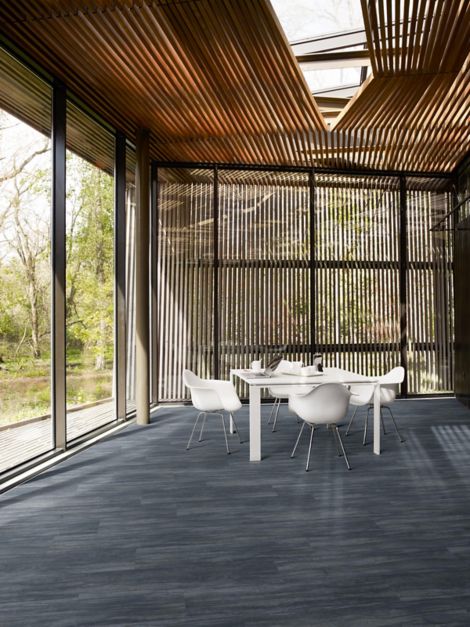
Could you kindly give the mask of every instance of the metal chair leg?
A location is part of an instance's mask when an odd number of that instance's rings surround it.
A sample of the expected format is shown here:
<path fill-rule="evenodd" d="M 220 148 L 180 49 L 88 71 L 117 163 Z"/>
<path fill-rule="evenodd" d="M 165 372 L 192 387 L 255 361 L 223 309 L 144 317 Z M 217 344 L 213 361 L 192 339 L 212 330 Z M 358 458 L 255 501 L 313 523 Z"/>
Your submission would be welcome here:
<path fill-rule="evenodd" d="M 273 432 L 275 432 L 277 421 L 279 411 L 281 400 L 282 399 L 278 399 L 278 402 L 275 414 L 275 416 L 272 431 Z"/>
<path fill-rule="evenodd" d="M 304 428 L 306 423 L 302 421 L 302 425 L 299 432 L 296 442 L 290 457 L 293 458 L 302 434 Z"/>
<path fill-rule="evenodd" d="M 267 424 L 271 424 L 270 423 L 273 416 L 273 412 L 274 412 L 280 399 L 276 398 L 275 399 L 272 405 L 271 410 Z"/>
<path fill-rule="evenodd" d="M 307 457 L 306 472 L 308 472 L 309 468 L 310 459 L 312 444 L 315 427 L 312 425 L 310 425 L 311 429 L 310 439 L 308 453 Z"/>
<path fill-rule="evenodd" d="M 340 449 L 338 441 L 336 435 L 335 427 L 332 424 L 332 428 L 330 429 L 329 430 L 334 440 L 338 455 L 338 457 L 341 457 L 342 454 Z"/>
<path fill-rule="evenodd" d="M 240 431 L 239 431 L 237 423 L 236 423 L 232 412 L 230 412 L 230 416 L 232 420 L 235 427 L 236 432 L 237 432 L 240 444 L 242 444 L 243 443 L 241 439 Z"/>
<path fill-rule="evenodd" d="M 203 431 L 205 424 L 207 414 L 205 412 L 204 414 L 202 424 L 198 441 L 201 442 L 202 440 Z"/>
<path fill-rule="evenodd" d="M 197 413 L 198 414 L 195 422 L 187 445 L 186 450 L 189 450 L 192 439 L 201 414 L 206 413 L 204 412 Z"/>
<path fill-rule="evenodd" d="M 229 448 L 228 440 L 227 437 L 227 433 L 225 423 L 224 415 L 222 414 L 217 414 L 221 416 L 224 433 L 225 440 L 227 452 L 227 454 L 230 454 L 231 452 Z"/>
<path fill-rule="evenodd" d="M 351 466 L 350 466 L 348 458 L 340 435 L 339 430 L 337 426 L 335 426 L 335 432 L 337 436 L 344 457 L 348 470 L 351 470 Z"/>
<path fill-rule="evenodd" d="M 367 443 L 367 439 L 368 421 L 369 417 L 370 407 L 369 407 L 366 414 L 364 428 L 363 442 L 363 446 L 365 446 Z"/>
<path fill-rule="evenodd" d="M 381 422 L 384 436 L 385 435 L 387 434 L 385 427 L 384 421 L 382 413 L 382 405 L 380 408 L 380 414 Z"/>
<path fill-rule="evenodd" d="M 405 442 L 405 441 L 404 437 L 403 439 L 398 429 L 397 425 L 390 407 L 388 406 L 384 406 L 384 408 L 388 409 L 398 437 L 401 443 Z"/>
<path fill-rule="evenodd" d="M 348 436 L 351 426 L 358 410 L 359 406 L 356 406 L 356 408 L 352 416 L 348 425 L 347 430 L 345 435 Z"/>

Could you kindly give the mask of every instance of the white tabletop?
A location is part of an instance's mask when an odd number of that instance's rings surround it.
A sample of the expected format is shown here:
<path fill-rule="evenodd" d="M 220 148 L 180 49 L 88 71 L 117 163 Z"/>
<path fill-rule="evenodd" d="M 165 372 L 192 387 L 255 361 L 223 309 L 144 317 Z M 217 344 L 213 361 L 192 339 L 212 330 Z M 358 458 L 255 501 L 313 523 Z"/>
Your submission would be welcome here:
<path fill-rule="evenodd" d="M 348 373 L 333 369 L 325 373 L 319 373 L 309 376 L 300 376 L 281 374 L 276 373 L 270 377 L 258 377 L 254 378 L 245 376 L 253 371 L 246 369 L 232 369 L 230 374 L 238 377 L 249 385 L 263 387 L 271 387 L 277 385 L 318 385 L 326 383 L 367 384 L 378 383 L 378 377 L 368 377 L 353 373 Z"/>

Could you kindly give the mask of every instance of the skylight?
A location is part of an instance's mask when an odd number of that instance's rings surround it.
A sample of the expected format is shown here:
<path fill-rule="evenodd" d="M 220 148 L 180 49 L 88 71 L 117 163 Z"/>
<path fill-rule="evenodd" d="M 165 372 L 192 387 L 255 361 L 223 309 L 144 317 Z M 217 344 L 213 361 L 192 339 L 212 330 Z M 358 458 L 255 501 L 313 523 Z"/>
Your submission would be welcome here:
<path fill-rule="evenodd" d="M 329 0 L 324 2 L 317 0 L 271 0 L 273 7 L 306 79 L 307 84 L 315 96 L 327 122 L 331 123 L 365 79 L 369 71 L 370 61 L 367 50 L 367 46 L 360 0 Z M 346 88 L 344 95 L 338 96 L 337 91 Z M 337 99 L 332 107 L 331 98 Z"/>
<path fill-rule="evenodd" d="M 326 33 L 336 33 L 344 30 L 363 29 L 364 27 L 360 0 L 271 0 L 272 5 L 290 43 L 303 39 L 313 38 Z"/>

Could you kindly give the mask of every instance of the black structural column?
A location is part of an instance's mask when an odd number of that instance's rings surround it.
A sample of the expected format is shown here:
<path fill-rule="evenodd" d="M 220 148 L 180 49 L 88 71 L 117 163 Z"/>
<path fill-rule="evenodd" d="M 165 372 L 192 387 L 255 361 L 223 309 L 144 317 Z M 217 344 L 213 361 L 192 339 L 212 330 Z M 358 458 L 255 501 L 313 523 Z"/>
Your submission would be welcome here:
<path fill-rule="evenodd" d="M 213 262 L 214 266 L 213 281 L 214 281 L 213 290 L 214 333 L 213 342 L 213 366 L 214 376 L 217 380 L 220 376 L 219 353 L 219 231 L 219 197 L 218 174 L 218 168 L 214 167 L 213 220 L 213 244 L 214 258 Z"/>
<path fill-rule="evenodd" d="M 408 390 L 407 345 L 408 338 L 407 319 L 407 272 L 408 262 L 407 239 L 407 207 L 406 184 L 406 177 L 402 175 L 400 177 L 400 231 L 399 254 L 399 288 L 400 310 L 400 345 L 401 365 L 405 370 L 405 377 L 401 387 L 402 396 L 407 396 Z"/>
<path fill-rule="evenodd" d="M 315 174 L 313 168 L 309 173 L 309 252 L 310 260 L 309 264 L 310 272 L 310 349 L 311 363 L 313 363 L 313 358 L 316 351 L 316 339 L 315 316 L 316 303 L 315 300 L 315 283 L 316 279 L 315 266 L 315 183 Z"/>
<path fill-rule="evenodd" d="M 149 340 L 149 259 L 150 255 L 149 186 L 149 130 L 140 130 L 137 135 L 136 150 L 136 302 L 136 407 L 137 423 L 141 425 L 150 424 L 150 398 L 149 355 L 150 351 Z"/>
<path fill-rule="evenodd" d="M 159 345 L 158 338 L 159 322 L 158 299 L 158 215 L 159 208 L 158 189 L 158 169 L 155 163 L 152 163 L 151 170 L 151 209 L 150 213 L 151 233 L 151 262 L 151 292 L 150 296 L 151 308 L 150 338 L 151 348 L 151 388 L 150 392 L 151 404 L 154 405 L 158 403 L 159 356 Z"/>
<path fill-rule="evenodd" d="M 115 311 L 114 315 L 115 331 L 114 349 L 115 353 L 115 398 L 116 418 L 123 421 L 126 417 L 126 139 L 124 135 L 118 132 L 115 139 L 115 170 L 114 174 L 115 198 L 114 262 L 115 286 Z"/>
<path fill-rule="evenodd" d="M 51 245 L 52 269 L 52 309 L 51 324 L 52 414 L 54 422 L 55 449 L 66 449 L 66 444 L 66 332 L 65 328 L 66 320 L 66 276 L 65 272 L 66 256 L 65 238 L 66 234 L 66 92 L 65 85 L 58 81 L 53 83 L 52 156 L 52 239 Z"/>

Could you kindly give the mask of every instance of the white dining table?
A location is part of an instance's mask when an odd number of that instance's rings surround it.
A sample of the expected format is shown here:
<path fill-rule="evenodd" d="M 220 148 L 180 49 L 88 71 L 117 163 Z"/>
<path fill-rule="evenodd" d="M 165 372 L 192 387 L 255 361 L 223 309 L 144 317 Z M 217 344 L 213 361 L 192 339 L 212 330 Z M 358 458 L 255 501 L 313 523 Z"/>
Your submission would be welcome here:
<path fill-rule="evenodd" d="M 381 454 L 380 431 L 380 379 L 351 373 L 342 373 L 340 369 L 329 368 L 327 372 L 315 374 L 311 376 L 295 376 L 275 373 L 272 377 L 259 377 L 253 378 L 247 375 L 251 371 L 244 369 L 230 369 L 230 380 L 234 383 L 234 377 L 238 377 L 249 386 L 249 407 L 250 461 L 257 462 L 262 461 L 261 422 L 261 389 L 290 385 L 312 387 L 327 383 L 335 383 L 361 385 L 374 385 L 373 404 L 374 413 L 373 426 L 373 452 L 377 455 Z"/>

